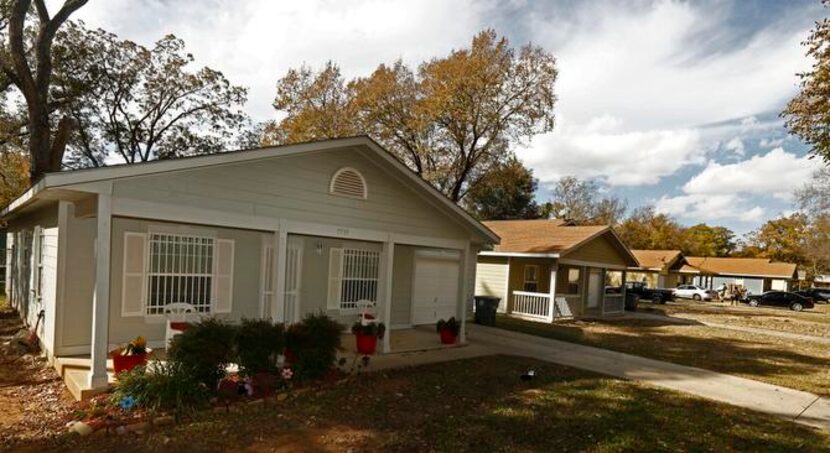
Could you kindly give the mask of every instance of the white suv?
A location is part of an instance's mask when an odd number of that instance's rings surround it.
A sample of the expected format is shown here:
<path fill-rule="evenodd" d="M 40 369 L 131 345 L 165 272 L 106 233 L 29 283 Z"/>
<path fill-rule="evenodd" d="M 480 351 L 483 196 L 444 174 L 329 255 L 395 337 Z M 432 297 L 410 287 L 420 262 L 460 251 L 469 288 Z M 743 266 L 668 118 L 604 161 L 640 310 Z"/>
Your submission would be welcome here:
<path fill-rule="evenodd" d="M 717 294 L 715 291 L 709 290 L 696 285 L 680 285 L 674 291 L 675 297 L 680 298 L 692 299 L 698 301 L 711 301 Z"/>

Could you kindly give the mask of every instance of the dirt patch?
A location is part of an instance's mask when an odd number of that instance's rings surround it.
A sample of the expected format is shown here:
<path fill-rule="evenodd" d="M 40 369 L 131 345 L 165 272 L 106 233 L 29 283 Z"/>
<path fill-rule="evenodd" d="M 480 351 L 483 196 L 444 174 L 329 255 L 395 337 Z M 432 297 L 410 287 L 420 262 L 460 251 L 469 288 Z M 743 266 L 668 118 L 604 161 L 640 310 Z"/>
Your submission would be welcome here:
<path fill-rule="evenodd" d="M 17 314 L 8 307 L 0 308 L 0 449 L 12 448 L 16 444 L 49 437 L 63 432 L 75 404 L 56 372 L 42 357 L 30 354 L 22 355 L 8 355 L 6 346 L 13 334 L 25 327 Z"/>

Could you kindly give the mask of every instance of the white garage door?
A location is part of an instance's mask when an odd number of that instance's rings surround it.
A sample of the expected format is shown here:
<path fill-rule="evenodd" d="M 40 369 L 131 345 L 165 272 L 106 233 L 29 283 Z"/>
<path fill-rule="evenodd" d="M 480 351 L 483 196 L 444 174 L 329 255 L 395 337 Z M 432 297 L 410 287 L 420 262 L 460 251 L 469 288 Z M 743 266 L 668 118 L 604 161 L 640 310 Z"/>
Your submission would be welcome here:
<path fill-rule="evenodd" d="M 434 323 L 441 319 L 447 319 L 457 315 L 458 286 L 459 282 L 459 262 L 457 253 L 435 252 L 420 252 L 416 254 L 414 270 L 412 321 L 413 325 L 430 324 Z"/>

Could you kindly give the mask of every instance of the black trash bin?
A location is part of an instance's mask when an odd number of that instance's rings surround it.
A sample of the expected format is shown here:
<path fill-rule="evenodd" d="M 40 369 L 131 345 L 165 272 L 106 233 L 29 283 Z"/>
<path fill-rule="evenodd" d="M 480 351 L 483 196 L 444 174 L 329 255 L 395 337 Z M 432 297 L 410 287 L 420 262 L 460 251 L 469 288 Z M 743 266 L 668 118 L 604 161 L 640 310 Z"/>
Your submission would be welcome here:
<path fill-rule="evenodd" d="M 478 324 L 490 326 L 495 326 L 497 309 L 501 299 L 502 298 L 490 296 L 475 296 L 475 322 Z"/>
<path fill-rule="evenodd" d="M 639 303 L 640 299 L 640 295 L 638 294 L 627 292 L 625 296 L 625 310 L 628 311 L 633 311 L 631 312 L 637 311 L 637 307 Z"/>

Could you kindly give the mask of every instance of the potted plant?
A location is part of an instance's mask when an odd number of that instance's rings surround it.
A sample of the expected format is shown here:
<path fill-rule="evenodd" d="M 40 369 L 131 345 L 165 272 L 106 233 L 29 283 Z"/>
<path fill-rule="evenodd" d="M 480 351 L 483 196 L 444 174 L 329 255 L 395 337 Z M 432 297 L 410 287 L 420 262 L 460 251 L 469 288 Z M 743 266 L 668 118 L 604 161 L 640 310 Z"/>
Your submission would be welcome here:
<path fill-rule="evenodd" d="M 376 351 L 378 339 L 382 339 L 384 337 L 386 328 L 384 324 L 382 323 L 369 322 L 364 324 L 359 321 L 352 326 L 351 330 L 356 339 L 357 351 L 363 355 L 373 355 Z"/>
<path fill-rule="evenodd" d="M 439 334 L 442 344 L 455 344 L 459 335 L 461 326 L 459 322 L 453 317 L 452 317 L 445 321 L 442 319 L 437 322 L 436 329 Z"/>
<path fill-rule="evenodd" d="M 114 371 L 116 375 L 123 372 L 131 370 L 137 366 L 146 364 L 147 358 L 150 351 L 147 347 L 146 339 L 142 336 L 138 336 L 126 345 L 115 350 L 111 353 L 113 361 Z"/>

